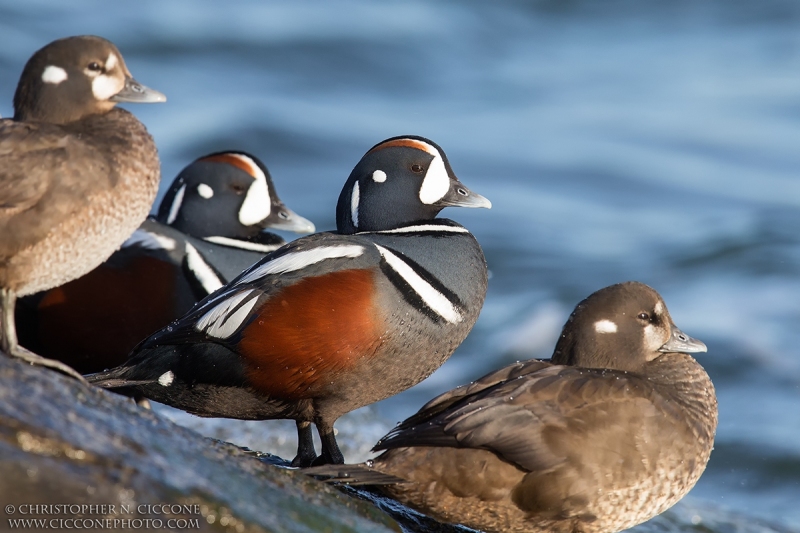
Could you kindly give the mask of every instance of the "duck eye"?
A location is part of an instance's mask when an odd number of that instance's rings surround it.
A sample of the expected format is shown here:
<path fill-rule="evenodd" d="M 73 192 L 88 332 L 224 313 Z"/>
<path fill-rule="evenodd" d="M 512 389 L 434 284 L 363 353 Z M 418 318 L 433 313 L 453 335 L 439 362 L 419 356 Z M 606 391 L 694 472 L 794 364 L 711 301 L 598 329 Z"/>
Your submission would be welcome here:
<path fill-rule="evenodd" d="M 418 164 L 412 164 L 411 167 L 410 166 L 412 172 L 416 173 L 420 173 L 424 170 L 422 166 Z"/>
<path fill-rule="evenodd" d="M 95 71 L 98 72 L 102 71 L 102 66 L 97 62 L 90 62 L 87 68 L 91 71 Z"/>
<path fill-rule="evenodd" d="M 638 315 L 638 317 L 639 319 L 647 321 L 650 321 L 650 315 L 644 312 L 643 312 Z"/>
<path fill-rule="evenodd" d="M 233 184 L 232 183 L 231 188 L 235 193 L 240 195 L 241 194 L 245 191 L 245 187 L 239 184 Z"/>

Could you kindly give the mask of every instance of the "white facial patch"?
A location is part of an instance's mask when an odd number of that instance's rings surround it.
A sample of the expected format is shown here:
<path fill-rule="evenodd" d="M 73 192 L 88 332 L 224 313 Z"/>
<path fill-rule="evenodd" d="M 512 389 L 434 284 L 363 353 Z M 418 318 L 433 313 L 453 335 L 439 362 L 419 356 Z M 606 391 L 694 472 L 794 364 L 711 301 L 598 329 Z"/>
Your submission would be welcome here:
<path fill-rule="evenodd" d="M 374 182 L 382 183 L 386 181 L 387 177 L 387 175 L 384 171 L 380 170 L 375 170 L 372 175 L 372 178 Z"/>
<path fill-rule="evenodd" d="M 137 247 L 147 250 L 174 250 L 176 246 L 175 240 L 165 236 L 149 232 L 138 228 L 122 245 L 120 248 Z"/>
<path fill-rule="evenodd" d="M 448 322 L 454 324 L 461 322 L 463 318 L 461 314 L 454 304 L 445 296 L 424 279 L 409 265 L 399 257 L 387 249 L 378 245 L 375 245 L 378 250 L 387 263 L 396 273 L 400 275 L 425 303 L 428 307 Z"/>
<path fill-rule="evenodd" d="M 351 195 L 351 217 L 354 228 L 358 228 L 358 220 L 359 222 L 358 214 L 360 198 L 360 190 L 359 185 L 357 180 L 354 184 L 353 189 Z"/>
<path fill-rule="evenodd" d="M 342 245 L 338 246 L 326 246 L 289 253 L 267 262 L 253 267 L 238 281 L 237 285 L 246 284 L 268 275 L 296 271 L 325 260 L 337 258 L 354 258 L 362 255 L 365 249 L 359 245 Z"/>
<path fill-rule="evenodd" d="M 183 184 L 177 191 L 175 195 L 167 217 L 167 224 L 170 225 L 176 220 L 179 211 L 185 194 L 186 184 Z"/>
<path fill-rule="evenodd" d="M 224 285 L 212 268 L 206 263 L 201 255 L 189 242 L 185 243 L 187 266 L 209 295 Z"/>
<path fill-rule="evenodd" d="M 92 92 L 96 100 L 102 101 L 106 101 L 121 91 L 124 86 L 124 80 L 120 77 L 115 77 L 105 74 L 99 74 L 92 81 Z"/>
<path fill-rule="evenodd" d="M 284 245 L 282 244 L 264 244 L 242 240 L 220 236 L 210 236 L 204 238 L 204 240 L 212 243 L 244 250 L 266 253 L 274 251 Z"/>
<path fill-rule="evenodd" d="M 158 378 L 158 383 L 162 386 L 167 387 L 171 385 L 174 380 L 174 373 L 171 371 L 167 371 Z"/>
<path fill-rule="evenodd" d="M 419 197 L 422 203 L 429 205 L 434 203 L 442 199 L 446 195 L 450 188 L 450 178 L 447 173 L 443 159 L 437 150 L 431 146 L 430 149 L 434 157 L 427 171 L 419 192 Z"/>
<path fill-rule="evenodd" d="M 430 232 L 455 233 L 469 233 L 469 229 L 458 226 L 450 226 L 431 224 L 421 224 L 390 229 L 370 232 L 361 232 L 358 234 L 367 234 L 371 233 L 380 234 L 398 234 L 407 233 Z"/>
<path fill-rule="evenodd" d="M 194 327 L 195 330 L 216 338 L 225 339 L 233 335 L 246 319 L 250 312 L 257 302 L 258 298 L 254 297 L 237 309 L 234 309 L 251 295 L 255 291 L 250 289 L 226 298 L 204 314 Z"/>
<path fill-rule="evenodd" d="M 207 184 L 202 183 L 197 186 L 197 191 L 200 196 L 206 199 L 211 199 L 214 195 L 214 190 Z"/>
<path fill-rule="evenodd" d="M 249 187 L 243 203 L 239 211 L 239 220 L 242 225 L 247 226 L 253 225 L 268 217 L 271 211 L 271 200 L 269 194 L 269 188 L 265 173 L 261 169 L 252 159 L 242 154 L 236 154 L 232 153 L 227 155 L 235 158 L 243 162 L 250 170 L 249 174 L 254 178 L 254 182 Z"/>
<path fill-rule="evenodd" d="M 653 324 L 648 324 L 644 329 L 644 344 L 647 351 L 651 353 L 657 353 L 661 346 L 668 340 L 661 334 L 659 332 Z"/>
<path fill-rule="evenodd" d="M 105 71 L 109 71 L 115 68 L 118 62 L 118 59 L 116 55 L 112 52 L 111 52 L 108 57 L 105 63 Z"/>
<path fill-rule="evenodd" d="M 68 79 L 68 75 L 66 71 L 62 68 L 54 65 L 50 65 L 45 68 L 41 78 L 44 83 L 54 84 L 57 85 L 64 81 Z"/>
<path fill-rule="evenodd" d="M 595 322 L 594 327 L 597 333 L 616 333 L 618 330 L 617 324 L 607 319 L 603 319 Z"/>
<path fill-rule="evenodd" d="M 664 310 L 664 306 L 662 302 L 658 301 L 654 307 L 654 313 L 657 317 L 658 316 L 662 315 Z"/>

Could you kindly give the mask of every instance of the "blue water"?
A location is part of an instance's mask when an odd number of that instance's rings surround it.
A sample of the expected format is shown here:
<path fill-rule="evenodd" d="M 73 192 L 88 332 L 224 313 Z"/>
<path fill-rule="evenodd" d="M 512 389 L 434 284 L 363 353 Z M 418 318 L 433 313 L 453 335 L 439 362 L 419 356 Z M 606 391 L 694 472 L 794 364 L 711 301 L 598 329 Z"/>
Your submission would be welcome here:
<path fill-rule="evenodd" d="M 91 32 L 114 40 L 137 79 L 169 95 L 167 105 L 130 107 L 150 129 L 160 148 L 165 184 L 192 158 L 212 150 L 235 148 L 252 151 L 266 162 L 286 203 L 325 230 L 334 227 L 334 204 L 346 176 L 367 148 L 386 137 L 402 134 L 426 135 L 444 147 L 459 179 L 494 202 L 492 211 L 447 209 L 443 214 L 468 225 L 484 247 L 492 276 L 485 308 L 471 336 L 442 369 L 416 388 L 342 420 L 338 428 L 349 459 L 359 459 L 382 433 L 434 395 L 518 358 L 548 357 L 560 328 L 574 304 L 601 286 L 633 278 L 661 291 L 679 328 L 707 342 L 709 353 L 698 357 L 714 379 L 720 402 L 720 426 L 709 468 L 687 500 L 693 509 L 731 510 L 752 520 L 765 519 L 800 532 L 800 172 L 800 3 L 793 0 L 595 1 L 365 1 L 236 2 L 144 0 L 129 2 L 0 1 L 0 114 L 7 117 L 18 74 L 30 53 L 56 37 Z M 292 424 L 209 421 L 165 413 L 206 433 L 291 455 L 294 438 Z"/>

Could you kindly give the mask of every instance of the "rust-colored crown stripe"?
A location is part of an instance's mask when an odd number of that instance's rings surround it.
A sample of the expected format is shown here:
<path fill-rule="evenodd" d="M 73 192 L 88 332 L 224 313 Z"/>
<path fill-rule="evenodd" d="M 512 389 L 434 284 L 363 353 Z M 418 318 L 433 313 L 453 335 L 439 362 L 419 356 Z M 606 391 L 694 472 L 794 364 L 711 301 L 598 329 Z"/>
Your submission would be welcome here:
<path fill-rule="evenodd" d="M 255 179 L 256 179 L 256 171 L 251 163 L 247 161 L 244 157 L 233 154 L 219 154 L 201 158 L 200 161 L 224 163 L 234 166 L 242 170 Z"/>
<path fill-rule="evenodd" d="M 369 153 L 377 151 L 385 148 L 394 147 L 409 147 L 419 149 L 434 156 L 438 155 L 432 151 L 432 147 L 426 143 L 413 139 L 409 139 L 397 139 L 383 143 L 371 149 Z"/>

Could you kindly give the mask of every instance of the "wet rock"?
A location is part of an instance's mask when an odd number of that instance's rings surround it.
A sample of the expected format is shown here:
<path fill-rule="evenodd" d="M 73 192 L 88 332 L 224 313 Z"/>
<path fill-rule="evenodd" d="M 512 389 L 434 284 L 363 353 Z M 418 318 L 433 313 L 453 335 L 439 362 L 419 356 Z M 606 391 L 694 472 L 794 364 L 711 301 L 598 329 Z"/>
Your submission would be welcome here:
<path fill-rule="evenodd" d="M 30 366 L 0 355 L 0 505 L 0 530 L 12 527 L 8 520 L 47 520 L 47 526 L 40 522 L 14 522 L 19 530 L 68 529 L 72 523 L 63 521 L 79 519 L 84 529 L 190 530 L 197 531 L 378 532 L 401 531 L 393 520 L 370 504 L 349 497 L 336 489 L 317 482 L 297 472 L 270 465 L 281 459 L 262 456 L 220 441 L 208 439 L 135 406 L 130 400 L 80 383 L 55 372 Z"/>

